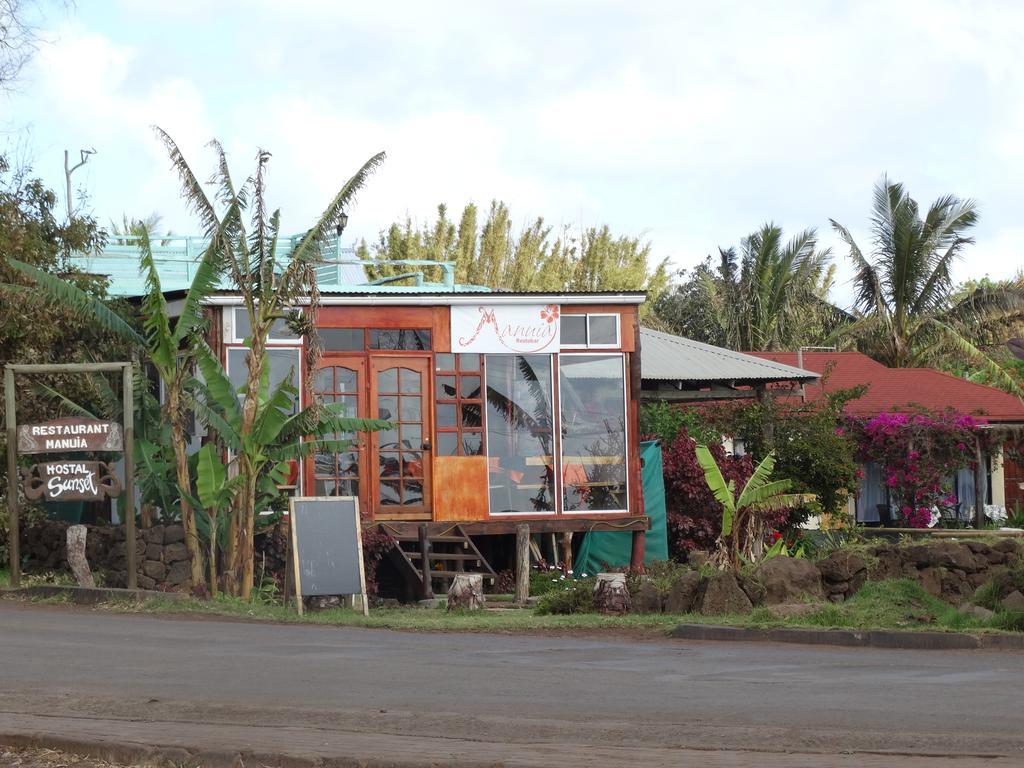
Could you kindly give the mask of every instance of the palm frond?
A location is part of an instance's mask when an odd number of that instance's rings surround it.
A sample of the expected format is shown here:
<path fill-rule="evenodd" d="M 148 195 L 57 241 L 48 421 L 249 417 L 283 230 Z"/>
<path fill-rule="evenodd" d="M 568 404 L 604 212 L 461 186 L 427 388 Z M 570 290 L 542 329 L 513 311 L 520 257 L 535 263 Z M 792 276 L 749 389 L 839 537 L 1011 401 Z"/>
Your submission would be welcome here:
<path fill-rule="evenodd" d="M 37 287 L 48 300 L 58 303 L 82 317 L 94 321 L 99 328 L 110 332 L 137 348 L 146 348 L 146 340 L 129 323 L 100 300 L 61 278 L 8 256 L 7 261 L 12 268 L 34 281 Z M 15 292 L 28 293 L 24 286 L 4 285 L 4 289 Z"/>
<path fill-rule="evenodd" d="M 196 177 L 177 144 L 165 131 L 157 126 L 153 126 L 154 130 L 166 149 L 173 166 L 179 177 L 182 188 L 182 194 L 189 208 L 193 210 L 199 217 L 204 233 L 211 237 L 216 230 L 219 223 L 215 208 L 204 191 L 202 185 Z"/>

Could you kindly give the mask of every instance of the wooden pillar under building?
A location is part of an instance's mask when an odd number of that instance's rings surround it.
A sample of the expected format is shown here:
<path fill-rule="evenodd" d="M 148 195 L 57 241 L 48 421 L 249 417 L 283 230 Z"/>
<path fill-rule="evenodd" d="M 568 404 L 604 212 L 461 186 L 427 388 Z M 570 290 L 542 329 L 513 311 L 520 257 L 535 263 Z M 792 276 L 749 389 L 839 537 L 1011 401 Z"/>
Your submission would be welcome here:
<path fill-rule="evenodd" d="M 982 529 L 985 524 L 985 515 L 984 510 L 987 496 L 988 478 L 985 456 L 980 435 L 975 437 L 975 512 L 974 525 L 976 529 Z"/>
<path fill-rule="evenodd" d="M 418 526 L 419 547 L 420 551 L 421 579 L 421 599 L 426 600 L 434 599 L 434 594 L 432 588 L 432 581 L 429 558 L 430 550 L 427 524 L 423 523 Z"/>
<path fill-rule="evenodd" d="M 530 578 L 530 531 L 528 523 L 522 523 L 516 526 L 515 573 L 515 603 L 521 605 L 525 605 L 529 596 Z"/>
<path fill-rule="evenodd" d="M 563 535 L 562 543 L 563 547 L 563 572 L 567 575 L 571 573 L 573 569 L 573 560 L 572 541 L 573 535 L 571 531 L 565 531 Z"/>
<path fill-rule="evenodd" d="M 133 419 L 134 411 L 133 366 L 127 362 L 122 370 L 123 434 L 123 464 L 124 470 L 123 503 L 119 505 L 124 517 L 123 522 L 125 528 L 127 571 L 126 587 L 130 589 L 137 589 L 137 571 L 135 522 L 136 509 L 134 487 L 134 424 Z"/>
<path fill-rule="evenodd" d="M 634 530 L 632 533 L 632 542 L 630 568 L 635 572 L 643 573 L 644 568 L 645 558 L 646 530 Z"/>

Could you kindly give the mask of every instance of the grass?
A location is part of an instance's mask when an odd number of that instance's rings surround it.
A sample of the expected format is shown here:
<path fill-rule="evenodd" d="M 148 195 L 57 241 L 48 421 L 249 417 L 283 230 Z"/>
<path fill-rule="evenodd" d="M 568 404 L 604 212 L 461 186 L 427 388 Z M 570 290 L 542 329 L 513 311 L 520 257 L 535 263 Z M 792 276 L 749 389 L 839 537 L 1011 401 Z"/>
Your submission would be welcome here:
<path fill-rule="evenodd" d="M 950 631 L 1019 631 L 1021 617 L 1015 616 L 987 624 L 976 617 L 959 613 L 955 608 L 929 595 L 915 582 L 903 579 L 866 584 L 851 600 L 838 604 L 826 604 L 816 611 L 800 617 L 776 618 L 764 607 L 748 615 L 706 616 L 698 614 L 633 614 L 619 617 L 588 613 L 561 615 L 539 615 L 530 609 L 507 609 L 477 612 L 448 612 L 442 609 L 411 608 L 375 609 L 365 618 L 360 612 L 339 608 L 307 613 L 300 618 L 293 607 L 221 596 L 211 600 L 152 598 L 142 601 L 115 601 L 102 604 L 97 609 L 116 612 L 223 617 L 257 621 L 438 632 L 528 632 L 567 631 L 622 632 L 644 634 L 666 634 L 679 623 L 720 624 L 743 627 L 790 627 Z M 61 602 L 59 598 L 44 602 Z"/>

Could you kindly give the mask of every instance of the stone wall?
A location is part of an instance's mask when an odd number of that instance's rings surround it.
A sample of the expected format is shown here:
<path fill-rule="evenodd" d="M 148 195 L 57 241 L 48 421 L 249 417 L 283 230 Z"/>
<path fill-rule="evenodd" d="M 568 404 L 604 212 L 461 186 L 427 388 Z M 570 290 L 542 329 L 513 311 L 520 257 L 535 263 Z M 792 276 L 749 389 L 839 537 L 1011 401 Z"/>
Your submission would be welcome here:
<path fill-rule="evenodd" d="M 190 569 L 183 528 L 180 524 L 167 524 L 137 530 L 135 544 L 137 575 L 139 588 L 167 590 L 186 589 L 190 586 Z M 127 582 L 127 559 L 124 527 L 89 525 L 86 541 L 86 556 L 93 574 L 102 574 L 106 586 L 123 587 Z M 37 570 L 70 572 L 67 562 L 66 537 L 68 522 L 49 521 L 22 531 L 22 554 L 27 559 L 26 566 L 28 571 Z"/>

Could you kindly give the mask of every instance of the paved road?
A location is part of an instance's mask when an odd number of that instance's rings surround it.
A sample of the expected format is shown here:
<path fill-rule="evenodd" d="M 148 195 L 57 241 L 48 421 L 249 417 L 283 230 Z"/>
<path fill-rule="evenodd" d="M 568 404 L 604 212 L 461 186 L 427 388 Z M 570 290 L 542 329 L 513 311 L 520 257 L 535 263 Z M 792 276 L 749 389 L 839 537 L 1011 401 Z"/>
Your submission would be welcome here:
<path fill-rule="evenodd" d="M 425 759 L 531 766 L 679 765 L 687 754 L 700 765 L 1024 765 L 1024 656 L 1010 653 L 863 650 L 794 646 L 472 634 L 430 634 L 149 617 L 31 606 L 0 601 L 0 733 L 52 733 L 70 737 L 104 737 L 132 742 L 310 754 L 385 755 L 411 766 Z"/>

